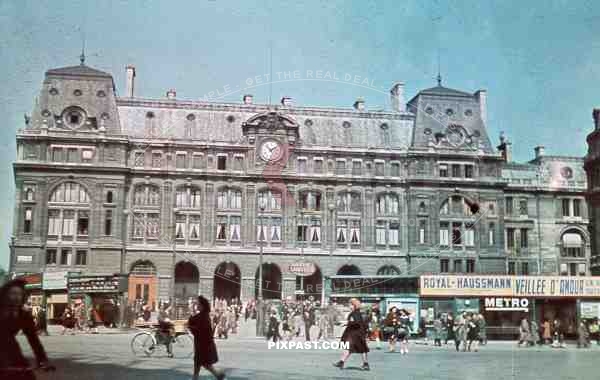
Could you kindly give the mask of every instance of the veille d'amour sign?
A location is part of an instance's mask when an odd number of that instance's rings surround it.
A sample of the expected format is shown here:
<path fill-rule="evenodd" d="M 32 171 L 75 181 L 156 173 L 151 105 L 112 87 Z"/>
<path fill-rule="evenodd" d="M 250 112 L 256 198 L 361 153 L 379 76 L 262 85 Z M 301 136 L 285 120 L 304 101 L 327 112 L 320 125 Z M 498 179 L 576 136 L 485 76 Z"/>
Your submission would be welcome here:
<path fill-rule="evenodd" d="M 537 276 L 484 275 L 425 275 L 420 277 L 420 295 L 425 296 L 474 296 L 485 297 L 489 296 L 512 297 L 577 297 L 600 298 L 600 277 Z"/>

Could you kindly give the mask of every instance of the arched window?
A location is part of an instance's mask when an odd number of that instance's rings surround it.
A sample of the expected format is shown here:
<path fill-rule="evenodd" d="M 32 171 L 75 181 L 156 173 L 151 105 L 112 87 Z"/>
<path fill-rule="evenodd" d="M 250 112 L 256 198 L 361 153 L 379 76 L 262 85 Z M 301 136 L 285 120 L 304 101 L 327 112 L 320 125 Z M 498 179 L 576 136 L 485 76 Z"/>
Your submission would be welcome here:
<path fill-rule="evenodd" d="M 217 213 L 216 234 L 215 239 L 219 242 L 239 243 L 242 239 L 241 232 L 241 220 L 242 198 L 242 193 L 240 190 L 232 188 L 221 188 L 217 193 Z"/>
<path fill-rule="evenodd" d="M 277 192 L 274 192 L 270 190 L 266 190 L 258 193 L 257 200 L 257 208 L 264 207 L 264 212 L 277 212 L 281 210 L 282 198 L 281 193 Z"/>
<path fill-rule="evenodd" d="M 131 269 L 130 274 L 134 275 L 143 276 L 153 276 L 157 274 L 157 271 L 155 266 L 152 262 L 147 260 L 142 260 L 144 261 L 139 261 L 133 264 L 132 268 Z"/>
<path fill-rule="evenodd" d="M 401 274 L 400 270 L 395 266 L 393 265 L 385 265 L 378 269 L 377 274 L 377 275 L 388 276 L 397 276 Z"/>
<path fill-rule="evenodd" d="M 113 203 L 113 191 L 109 190 L 108 192 L 107 190 L 106 197 L 106 203 Z"/>
<path fill-rule="evenodd" d="M 479 205 L 465 197 L 458 195 L 453 195 L 442 202 L 439 211 L 440 218 L 439 241 L 439 245 L 443 247 L 451 247 L 454 249 L 461 249 L 465 248 L 470 249 L 474 248 L 475 244 L 475 223 L 471 218 L 479 212 Z"/>
<path fill-rule="evenodd" d="M 376 245 L 381 248 L 386 248 L 397 247 L 400 243 L 400 227 L 399 218 L 400 212 L 399 197 L 393 193 L 385 193 L 377 196 L 375 205 L 377 218 L 375 228 Z"/>
<path fill-rule="evenodd" d="M 300 208 L 305 211 L 321 211 L 321 193 L 316 191 L 304 191 L 300 193 Z"/>
<path fill-rule="evenodd" d="M 257 200 L 257 214 L 259 217 L 256 224 L 257 232 L 257 241 L 261 244 L 280 244 L 282 240 L 282 217 L 281 213 L 282 209 L 282 196 L 280 192 L 268 190 L 265 190 L 258 193 Z"/>
<path fill-rule="evenodd" d="M 343 266 L 337 271 L 337 275 L 341 275 L 352 276 L 352 275 L 356 276 L 360 276 L 362 274 L 361 273 L 360 269 L 356 266 L 351 264 L 348 264 Z"/>
<path fill-rule="evenodd" d="M 583 238 L 581 234 L 577 229 L 571 229 L 564 232 L 561 237 L 561 254 L 563 257 L 580 258 L 585 257 L 585 244 Z"/>
<path fill-rule="evenodd" d="M 182 208 L 201 209 L 201 193 L 200 189 L 194 187 L 186 186 L 177 188 L 175 195 L 175 204 L 176 208 Z"/>
<path fill-rule="evenodd" d="M 132 230 L 134 239 L 150 239 L 154 240 L 159 238 L 160 232 L 160 218 L 161 196 L 159 186 L 148 184 L 141 184 L 134 187 L 134 208 L 138 208 L 132 214 Z"/>
<path fill-rule="evenodd" d="M 337 199 L 336 203 L 337 211 L 340 213 L 359 213 L 362 211 L 361 198 L 359 193 L 351 192 L 342 192 L 337 195 Z"/>
<path fill-rule="evenodd" d="M 50 196 L 48 212 L 48 234 L 49 238 L 63 238 L 63 240 L 74 239 L 86 239 L 89 234 L 89 215 L 90 203 L 89 196 L 85 188 L 76 182 L 65 182 L 56 187 Z"/>

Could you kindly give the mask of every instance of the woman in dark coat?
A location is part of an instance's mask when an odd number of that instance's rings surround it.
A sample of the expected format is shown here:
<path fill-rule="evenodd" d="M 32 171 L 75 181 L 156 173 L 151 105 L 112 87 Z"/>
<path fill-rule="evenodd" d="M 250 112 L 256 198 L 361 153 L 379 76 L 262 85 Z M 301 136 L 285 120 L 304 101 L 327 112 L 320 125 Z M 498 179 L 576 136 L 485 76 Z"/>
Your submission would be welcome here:
<path fill-rule="evenodd" d="M 367 332 L 367 322 L 361 313 L 360 308 L 360 301 L 357 299 L 351 299 L 351 306 L 352 310 L 348 316 L 348 321 L 340 341 L 349 343 L 349 350 L 345 350 L 340 360 L 333 365 L 339 368 L 343 368 L 345 362 L 349 357 L 351 353 L 358 353 L 362 354 L 363 360 L 362 370 L 370 370 L 367 358 L 367 354 L 369 350 L 366 340 Z"/>
<path fill-rule="evenodd" d="M 225 377 L 224 373 L 215 369 L 213 365 L 218 361 L 217 349 L 214 340 L 214 334 L 210 318 L 210 304 L 208 300 L 202 296 L 198 296 L 198 313 L 189 318 L 188 327 L 194 337 L 194 367 L 193 380 L 198 380 L 201 367 L 205 367 L 210 372 L 218 379 L 222 379 Z"/>
<path fill-rule="evenodd" d="M 53 367 L 48 365 L 48 360 L 44 349 L 39 339 L 33 318 L 31 314 L 23 309 L 25 298 L 25 282 L 21 280 L 12 280 L 0 288 L 0 353 L 0 379 L 23 380 L 35 380 L 35 376 L 33 372 L 27 370 L 29 367 L 29 363 L 23 355 L 20 347 L 15 337 L 22 330 L 34 353 L 38 366 L 45 369 L 53 369 Z"/>

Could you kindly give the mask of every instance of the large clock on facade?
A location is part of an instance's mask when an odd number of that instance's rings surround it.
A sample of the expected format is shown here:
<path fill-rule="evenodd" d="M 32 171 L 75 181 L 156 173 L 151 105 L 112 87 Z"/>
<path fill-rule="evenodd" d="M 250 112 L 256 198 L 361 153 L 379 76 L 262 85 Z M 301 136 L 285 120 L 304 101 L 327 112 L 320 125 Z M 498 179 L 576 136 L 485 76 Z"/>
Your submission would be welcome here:
<path fill-rule="evenodd" d="M 261 145 L 259 149 L 259 154 L 261 158 L 265 161 L 269 162 L 278 161 L 283 155 L 283 149 L 282 144 L 275 140 L 265 140 Z"/>

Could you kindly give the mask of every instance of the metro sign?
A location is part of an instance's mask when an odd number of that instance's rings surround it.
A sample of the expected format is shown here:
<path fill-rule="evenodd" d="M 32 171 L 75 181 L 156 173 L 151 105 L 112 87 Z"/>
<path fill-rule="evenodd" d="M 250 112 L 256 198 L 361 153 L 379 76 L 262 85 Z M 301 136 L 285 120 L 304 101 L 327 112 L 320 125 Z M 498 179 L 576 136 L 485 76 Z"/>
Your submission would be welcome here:
<path fill-rule="evenodd" d="M 485 307 L 486 311 L 516 311 L 529 312 L 529 300 L 526 298 L 506 298 L 496 297 L 494 298 L 485 298 Z"/>

